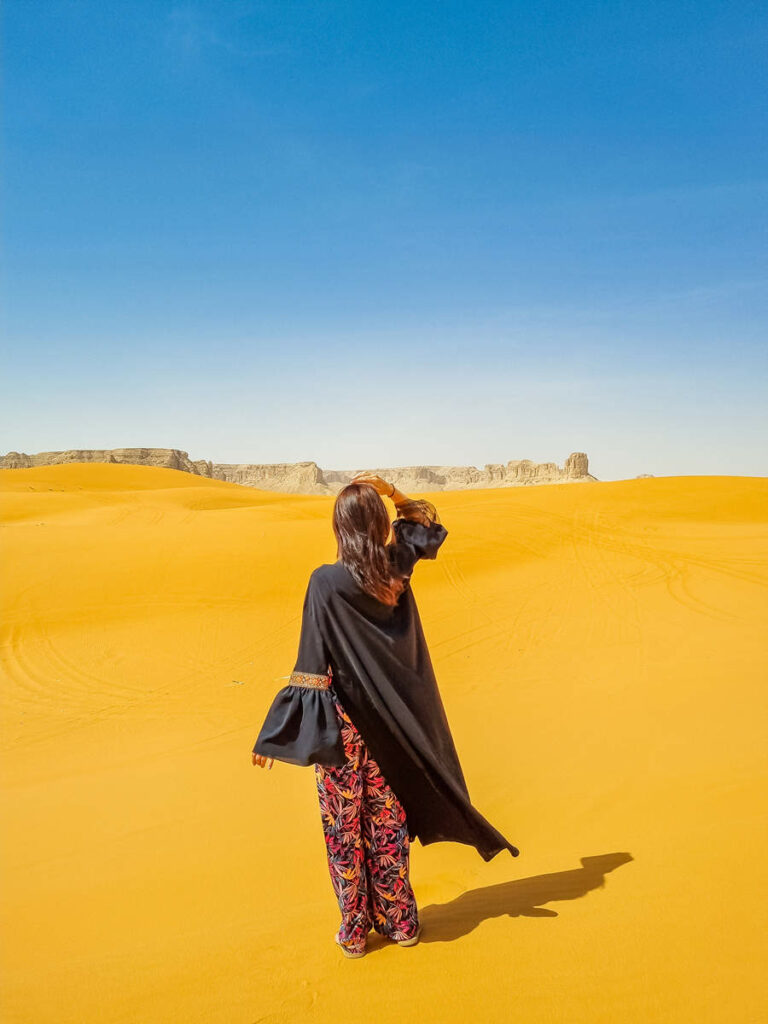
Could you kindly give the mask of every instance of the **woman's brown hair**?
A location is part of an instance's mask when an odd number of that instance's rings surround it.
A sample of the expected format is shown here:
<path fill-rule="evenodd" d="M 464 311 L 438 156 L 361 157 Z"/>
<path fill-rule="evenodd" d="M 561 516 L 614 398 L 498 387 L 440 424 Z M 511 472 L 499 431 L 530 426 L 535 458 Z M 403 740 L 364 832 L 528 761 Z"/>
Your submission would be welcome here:
<path fill-rule="evenodd" d="M 342 488 L 338 494 L 334 505 L 332 522 L 338 548 L 338 556 L 364 591 L 387 605 L 395 605 L 404 588 L 406 582 L 390 558 L 387 544 L 391 524 L 385 504 L 376 489 L 367 482 L 353 482 Z M 434 508 L 427 502 L 411 500 L 398 506 L 398 512 L 427 523 L 437 517 Z"/>

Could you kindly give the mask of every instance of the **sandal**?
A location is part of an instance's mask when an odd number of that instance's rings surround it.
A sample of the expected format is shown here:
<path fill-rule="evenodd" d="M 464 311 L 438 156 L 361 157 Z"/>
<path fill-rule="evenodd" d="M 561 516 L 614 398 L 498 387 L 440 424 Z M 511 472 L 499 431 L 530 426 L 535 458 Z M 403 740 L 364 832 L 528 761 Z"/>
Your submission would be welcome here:
<path fill-rule="evenodd" d="M 395 940 L 399 946 L 407 947 L 412 946 L 418 943 L 421 931 L 421 924 L 419 924 L 416 933 L 411 938 L 403 940 Z"/>
<path fill-rule="evenodd" d="M 340 941 L 339 935 L 338 931 L 334 937 L 342 952 L 347 958 L 359 958 L 365 955 L 366 951 L 365 949 L 358 951 L 351 950 Z"/>

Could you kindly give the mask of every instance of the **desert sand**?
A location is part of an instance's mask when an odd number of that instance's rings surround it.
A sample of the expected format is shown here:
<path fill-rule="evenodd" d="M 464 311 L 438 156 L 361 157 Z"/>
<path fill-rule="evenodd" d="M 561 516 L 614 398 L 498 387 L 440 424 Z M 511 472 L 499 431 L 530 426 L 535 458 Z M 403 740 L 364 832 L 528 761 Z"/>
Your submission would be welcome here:
<path fill-rule="evenodd" d="M 327 869 L 313 771 L 276 762 L 271 772 L 251 765 L 250 750 L 269 703 L 294 666 L 304 588 L 311 569 L 336 557 L 330 522 L 332 499 L 271 493 L 163 468 L 69 464 L 3 471 L 2 774 L 2 1021 L 27 1024 L 234 1024 L 384 1020 L 572 1024 L 753 1023 L 765 1019 L 768 761 L 766 757 L 768 481 L 760 478 L 686 477 L 446 492 L 432 496 L 450 533 L 436 561 L 417 565 L 413 583 L 441 690 L 474 803 L 522 852 L 485 863 L 472 848 L 448 843 L 412 847 L 411 870 L 424 928 L 421 944 L 403 950 L 372 934 L 367 957 L 345 961 L 333 941 L 338 915 Z"/>

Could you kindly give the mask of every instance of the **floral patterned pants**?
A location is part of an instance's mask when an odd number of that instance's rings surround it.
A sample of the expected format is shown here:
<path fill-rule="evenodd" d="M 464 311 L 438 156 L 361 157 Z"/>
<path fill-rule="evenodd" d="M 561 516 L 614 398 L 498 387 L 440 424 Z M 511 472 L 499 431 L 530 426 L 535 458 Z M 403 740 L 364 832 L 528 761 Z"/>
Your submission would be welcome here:
<path fill-rule="evenodd" d="M 418 910 L 409 878 L 409 837 L 404 809 L 385 779 L 358 732 L 338 700 L 334 698 L 346 754 L 346 764 L 339 766 L 314 765 L 330 876 L 342 915 L 339 942 L 355 952 L 365 949 L 368 932 L 371 928 L 395 941 L 411 938 L 419 928 Z"/>

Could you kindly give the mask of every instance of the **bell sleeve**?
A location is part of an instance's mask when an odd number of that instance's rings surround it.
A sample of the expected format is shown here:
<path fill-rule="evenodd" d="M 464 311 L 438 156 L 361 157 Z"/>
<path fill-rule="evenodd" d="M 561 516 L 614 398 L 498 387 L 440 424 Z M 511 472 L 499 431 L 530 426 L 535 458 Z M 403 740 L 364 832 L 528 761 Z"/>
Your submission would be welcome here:
<path fill-rule="evenodd" d="M 313 574 L 310 579 L 304 599 L 298 655 L 288 683 L 277 692 L 268 711 L 252 752 L 292 764 L 306 766 L 317 763 L 326 766 L 337 766 L 345 763 L 345 752 L 331 687 L 332 675 L 327 649 L 322 632 L 322 608 Z"/>
<path fill-rule="evenodd" d="M 395 555 L 398 566 L 409 575 L 416 562 L 422 558 L 434 560 L 440 547 L 448 534 L 446 527 L 439 520 L 439 516 L 434 505 L 424 500 L 405 503 L 398 508 L 399 516 L 392 523 L 395 547 Z"/>

